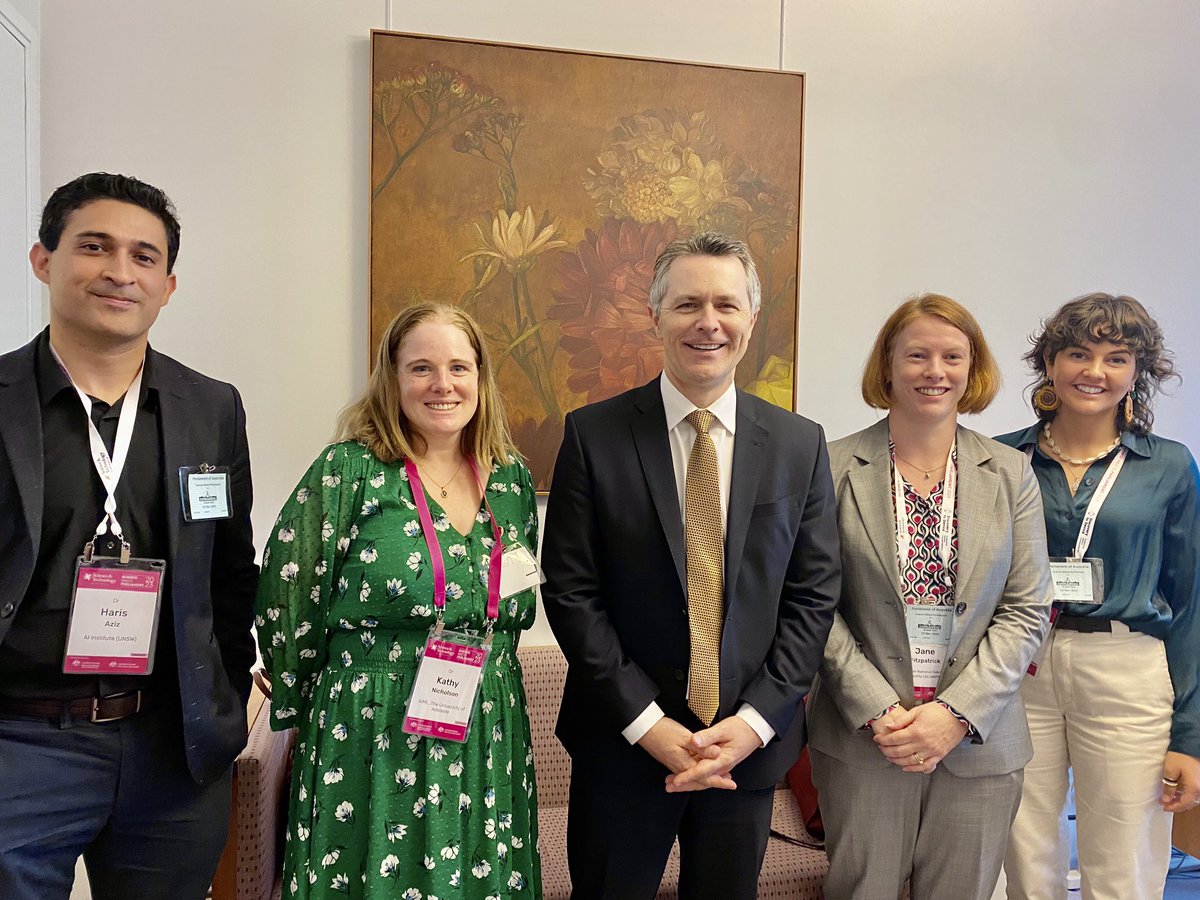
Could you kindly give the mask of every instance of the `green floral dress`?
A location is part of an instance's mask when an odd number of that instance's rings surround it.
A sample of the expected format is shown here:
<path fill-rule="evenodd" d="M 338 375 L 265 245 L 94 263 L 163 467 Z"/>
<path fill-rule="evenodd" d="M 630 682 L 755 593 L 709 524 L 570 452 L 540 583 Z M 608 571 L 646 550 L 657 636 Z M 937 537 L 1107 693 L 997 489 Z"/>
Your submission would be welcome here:
<path fill-rule="evenodd" d="M 434 615 L 432 568 L 403 463 L 383 464 L 360 443 L 332 445 L 317 459 L 283 508 L 264 553 L 256 619 L 260 645 L 273 682 L 272 726 L 279 731 L 298 725 L 284 871 L 284 897 L 311 898 L 340 897 L 428 900 L 541 897 L 533 757 L 521 672 L 515 653 L 520 629 L 531 627 L 536 611 L 532 589 L 501 600 L 491 656 L 483 676 L 480 700 L 466 743 L 417 738 L 401 731 L 407 699 Z M 428 500 L 445 559 L 447 584 L 446 627 L 477 630 L 484 626 L 489 558 L 494 537 L 486 506 L 482 504 L 470 535 L 459 535 L 433 497 Z M 534 552 L 538 543 L 535 497 L 529 472 L 517 458 L 511 457 L 487 476 L 486 496 L 508 545 L 518 541 Z"/>

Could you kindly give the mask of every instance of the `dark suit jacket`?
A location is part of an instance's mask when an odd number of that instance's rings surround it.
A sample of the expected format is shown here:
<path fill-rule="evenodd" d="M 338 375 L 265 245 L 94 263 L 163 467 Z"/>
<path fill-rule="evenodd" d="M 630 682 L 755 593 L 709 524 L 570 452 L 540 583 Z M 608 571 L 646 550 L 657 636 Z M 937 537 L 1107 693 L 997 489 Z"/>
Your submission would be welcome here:
<path fill-rule="evenodd" d="M 250 516 L 252 493 L 244 411 L 236 388 L 204 376 L 151 349 L 159 392 L 169 551 L 167 571 L 171 586 L 186 755 L 192 776 L 201 784 L 223 773 L 246 744 L 245 706 L 255 654 L 250 629 L 258 574 L 252 540 Z M 44 480 L 40 409 L 32 343 L 0 357 L 0 644 L 4 639 L 29 583 L 38 554 L 41 535 Z M 183 520 L 178 469 L 204 462 L 229 466 L 234 515 L 228 520 L 187 523 Z"/>
<path fill-rule="evenodd" d="M 572 756 L 601 736 L 616 736 L 655 700 L 668 716 L 686 721 L 686 674 L 689 663 L 685 541 L 658 379 L 617 397 L 579 409 L 568 416 L 549 501 L 541 556 L 547 580 L 542 593 L 547 616 L 570 665 L 556 733 Z M 804 741 L 804 716 L 796 714 L 819 666 L 840 587 L 839 549 L 834 495 L 823 434 L 819 425 L 739 391 L 725 551 L 725 611 L 720 658 L 720 719 L 734 714 L 744 701 L 754 707 L 774 729 L 777 737 L 735 769 L 738 784 L 751 789 L 772 786 L 796 759 Z"/>

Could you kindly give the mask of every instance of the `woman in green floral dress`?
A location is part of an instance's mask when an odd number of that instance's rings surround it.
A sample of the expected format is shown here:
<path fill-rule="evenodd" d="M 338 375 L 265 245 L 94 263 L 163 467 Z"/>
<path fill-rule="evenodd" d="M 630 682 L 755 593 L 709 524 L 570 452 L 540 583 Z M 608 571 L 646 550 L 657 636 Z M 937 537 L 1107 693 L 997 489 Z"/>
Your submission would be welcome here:
<path fill-rule="evenodd" d="M 519 631 L 531 627 L 535 613 L 534 591 L 529 588 L 501 598 L 477 706 L 465 744 L 402 732 L 410 690 L 435 616 L 433 567 L 404 460 L 412 461 L 425 487 L 437 546 L 446 570 L 445 626 L 452 631 L 485 631 L 494 515 L 506 548 L 518 544 L 537 552 L 537 514 L 530 474 L 512 448 L 481 333 L 471 317 L 454 308 L 423 304 L 403 311 L 387 329 L 367 392 L 341 416 L 338 442 L 320 455 L 286 502 L 264 554 L 257 610 L 259 642 L 273 682 L 272 727 L 298 729 L 284 869 L 284 897 L 341 897 L 431 900 L 541 897 L 533 758 L 517 649 Z"/>

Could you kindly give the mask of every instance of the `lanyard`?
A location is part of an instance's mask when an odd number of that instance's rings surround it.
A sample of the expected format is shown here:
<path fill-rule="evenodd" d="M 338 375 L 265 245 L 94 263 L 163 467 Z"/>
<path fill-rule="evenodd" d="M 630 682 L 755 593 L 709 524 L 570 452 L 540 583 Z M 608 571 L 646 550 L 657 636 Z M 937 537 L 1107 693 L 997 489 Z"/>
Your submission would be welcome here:
<path fill-rule="evenodd" d="M 127 458 L 136 419 L 144 368 L 144 361 L 126 392 L 119 417 L 112 456 L 108 453 L 101 436 L 91 416 L 92 399 L 78 387 L 56 351 L 51 345 L 51 351 L 60 368 L 67 377 L 82 403 L 87 423 L 92 462 L 106 492 L 103 515 L 94 533 L 98 537 L 107 533 L 111 524 L 112 534 L 126 544 L 120 524 L 116 516 L 116 502 L 115 493 Z"/>
<path fill-rule="evenodd" d="M 957 470 L 954 458 L 956 441 L 950 448 L 947 459 L 938 530 L 938 550 L 942 565 L 944 583 L 949 585 L 951 580 L 950 563 L 954 531 L 953 518 L 955 503 Z M 904 562 L 908 559 L 911 539 L 908 529 L 907 514 L 902 477 L 894 459 L 892 460 L 898 565 L 902 574 Z"/>
<path fill-rule="evenodd" d="M 417 467 L 410 459 L 405 459 L 405 466 L 427 546 L 434 575 L 434 603 L 440 620 L 446 599 L 446 576 L 442 551 Z M 486 497 L 486 487 L 483 488 L 483 500 L 491 521 L 494 539 L 489 562 L 487 616 L 489 630 L 499 613 L 499 590 L 503 549 L 502 534 Z M 479 474 L 475 461 L 472 457 L 468 459 L 475 481 L 479 484 Z"/>
<path fill-rule="evenodd" d="M 1101 508 L 1111 491 L 1128 455 L 1128 448 L 1123 446 L 1108 466 L 1086 509 L 1075 544 L 1073 559 L 1082 560 L 1085 556 L 1094 532 L 1094 526 Z M 1033 445 L 1026 447 L 1026 454 L 1032 459 L 1033 453 Z"/>

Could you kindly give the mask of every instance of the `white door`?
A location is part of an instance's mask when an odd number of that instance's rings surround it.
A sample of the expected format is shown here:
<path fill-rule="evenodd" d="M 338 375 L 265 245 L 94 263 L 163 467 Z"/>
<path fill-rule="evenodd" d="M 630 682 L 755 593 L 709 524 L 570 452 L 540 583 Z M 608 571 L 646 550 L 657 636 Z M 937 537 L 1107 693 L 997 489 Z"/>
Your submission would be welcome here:
<path fill-rule="evenodd" d="M 4 173 L 0 180 L 0 352 L 5 352 L 26 342 L 40 326 L 40 294 L 31 284 L 27 254 L 32 241 L 33 205 L 41 190 L 33 181 L 37 167 L 30 157 L 36 120 L 36 68 L 33 64 L 35 48 L 29 26 L 20 19 L 10 5 L 0 1 L 0 173 Z"/>

